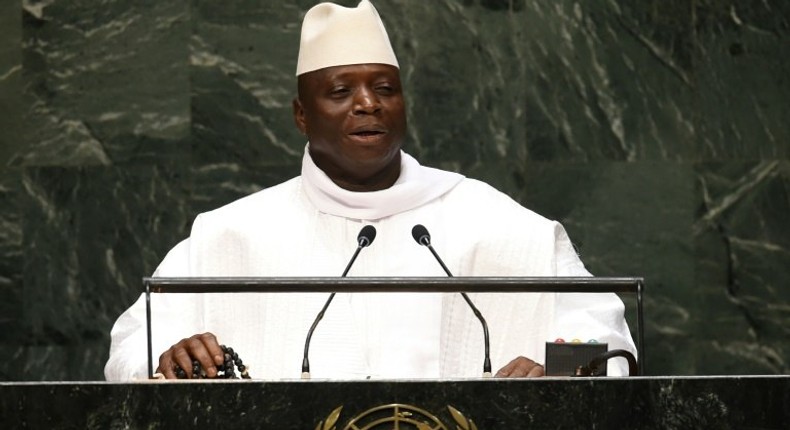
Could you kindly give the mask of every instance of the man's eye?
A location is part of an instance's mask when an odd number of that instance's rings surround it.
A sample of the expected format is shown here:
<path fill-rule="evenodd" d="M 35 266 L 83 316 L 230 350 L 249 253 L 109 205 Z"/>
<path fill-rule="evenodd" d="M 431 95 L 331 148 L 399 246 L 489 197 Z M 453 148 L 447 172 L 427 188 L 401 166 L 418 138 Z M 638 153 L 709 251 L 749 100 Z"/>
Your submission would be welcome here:
<path fill-rule="evenodd" d="M 394 92 L 394 88 L 392 86 L 386 85 L 381 85 L 376 87 L 376 91 L 380 93 L 381 94 L 391 94 Z"/>
<path fill-rule="evenodd" d="M 330 90 L 330 95 L 334 97 L 337 97 L 346 95 L 351 91 L 346 87 L 335 87 Z"/>

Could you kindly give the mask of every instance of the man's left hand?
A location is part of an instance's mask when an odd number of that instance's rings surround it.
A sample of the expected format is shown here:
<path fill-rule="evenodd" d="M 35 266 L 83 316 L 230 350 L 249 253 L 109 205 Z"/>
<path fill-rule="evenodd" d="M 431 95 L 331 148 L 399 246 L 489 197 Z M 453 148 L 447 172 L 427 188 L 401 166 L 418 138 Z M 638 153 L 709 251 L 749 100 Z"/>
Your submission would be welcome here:
<path fill-rule="evenodd" d="M 545 376 L 545 370 L 543 366 L 525 357 L 521 356 L 514 359 L 496 373 L 495 377 L 508 378 L 537 377 Z"/>

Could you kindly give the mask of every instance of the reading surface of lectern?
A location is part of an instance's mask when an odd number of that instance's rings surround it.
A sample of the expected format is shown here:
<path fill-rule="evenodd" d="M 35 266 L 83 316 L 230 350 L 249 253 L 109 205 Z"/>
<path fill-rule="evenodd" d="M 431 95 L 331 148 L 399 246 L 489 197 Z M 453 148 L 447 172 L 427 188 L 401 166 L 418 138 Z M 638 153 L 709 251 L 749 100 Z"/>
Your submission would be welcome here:
<path fill-rule="evenodd" d="M 300 277 L 287 278 L 281 277 L 250 278 L 246 277 L 215 277 L 165 278 L 148 277 L 143 279 L 146 296 L 146 322 L 149 378 L 153 377 L 152 345 L 151 340 L 151 302 L 153 293 L 221 293 L 225 294 L 242 293 L 332 293 L 336 292 L 355 293 L 392 292 L 427 293 L 431 292 L 452 293 L 482 292 L 487 293 L 628 293 L 635 294 L 637 299 L 637 343 L 640 375 L 644 372 L 645 362 L 643 333 L 644 329 L 642 302 L 644 283 L 643 278 L 561 277 L 423 277 L 416 278 L 402 277 L 330 277 L 322 278 Z"/>

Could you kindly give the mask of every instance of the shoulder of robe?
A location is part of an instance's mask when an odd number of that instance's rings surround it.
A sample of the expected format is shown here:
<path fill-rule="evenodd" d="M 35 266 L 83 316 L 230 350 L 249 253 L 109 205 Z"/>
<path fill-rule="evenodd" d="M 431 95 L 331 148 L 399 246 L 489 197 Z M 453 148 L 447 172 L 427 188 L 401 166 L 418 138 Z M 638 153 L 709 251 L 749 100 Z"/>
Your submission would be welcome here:
<path fill-rule="evenodd" d="M 445 202 L 459 206 L 459 210 L 470 211 L 476 213 L 480 216 L 486 216 L 503 221 L 512 220 L 547 228 L 554 229 L 557 223 L 525 207 L 508 195 L 498 190 L 492 186 L 480 180 L 466 178 L 445 196 Z"/>
<path fill-rule="evenodd" d="M 264 212 L 268 216 L 274 215 L 284 212 L 282 210 L 292 206 L 285 204 L 291 200 L 298 199 L 301 184 L 299 176 L 285 182 L 269 187 L 248 195 L 215 209 L 199 214 L 204 219 L 209 218 L 213 219 L 218 218 L 226 220 L 237 218 L 255 217 L 260 218 Z"/>

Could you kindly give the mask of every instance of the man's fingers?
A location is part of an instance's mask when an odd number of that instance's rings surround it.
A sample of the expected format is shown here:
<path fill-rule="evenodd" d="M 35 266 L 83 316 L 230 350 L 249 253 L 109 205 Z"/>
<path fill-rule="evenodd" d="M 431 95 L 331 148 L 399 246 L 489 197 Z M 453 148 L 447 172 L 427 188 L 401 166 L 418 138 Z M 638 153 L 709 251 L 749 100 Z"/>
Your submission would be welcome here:
<path fill-rule="evenodd" d="M 532 360 L 525 357 L 518 357 L 510 362 L 496 373 L 496 377 L 514 378 L 535 377 L 544 376 L 545 372 L 542 366 Z"/>
<path fill-rule="evenodd" d="M 495 377 L 509 377 L 511 374 L 513 370 L 517 365 L 517 360 L 519 359 L 516 359 L 512 360 L 506 365 L 502 368 L 496 373 Z"/>
<path fill-rule="evenodd" d="M 168 367 L 164 367 L 164 368 L 160 365 L 161 366 L 157 368 L 156 373 L 160 373 L 167 379 L 177 379 L 177 378 L 172 368 Z"/>
<path fill-rule="evenodd" d="M 155 373 L 159 373 L 163 375 L 166 379 L 176 379 L 175 375 L 172 369 L 172 366 L 168 366 L 167 364 L 160 361 L 160 363 L 155 372 Z"/>
<path fill-rule="evenodd" d="M 164 375 L 166 379 L 175 379 L 177 378 L 174 372 L 174 364 L 172 358 L 171 350 L 169 350 L 164 353 L 160 355 L 159 364 L 158 368 L 155 371 Z"/>
<path fill-rule="evenodd" d="M 201 335 L 200 334 L 200 338 L 213 360 L 215 365 L 220 365 L 224 363 L 224 354 L 221 347 L 218 342 L 215 336 L 211 333 L 205 333 Z"/>
<path fill-rule="evenodd" d="M 498 377 L 511 377 L 514 371 L 518 366 L 520 357 L 512 360 L 505 366 L 498 371 L 495 376 Z"/>
<path fill-rule="evenodd" d="M 189 352 L 184 351 L 188 362 L 189 371 L 187 371 L 188 376 L 191 377 L 192 361 L 195 360 L 200 364 L 202 370 L 210 377 L 216 376 L 217 370 L 215 364 L 215 359 L 209 350 L 209 346 L 204 343 L 204 340 L 208 342 L 216 342 L 213 336 L 209 337 L 204 334 L 190 337 L 186 343 L 186 350 Z M 177 359 L 176 362 L 186 370 L 182 361 Z M 176 358 L 182 358 L 179 353 Z"/>
<path fill-rule="evenodd" d="M 522 378 L 526 376 L 527 374 L 527 370 L 522 366 L 516 366 L 510 373 L 507 377 L 510 378 Z"/>
<path fill-rule="evenodd" d="M 535 367 L 534 365 L 525 377 L 541 377 L 545 376 L 545 369 L 542 365 L 535 363 Z"/>
<path fill-rule="evenodd" d="M 190 354 L 194 360 L 198 361 L 208 377 L 215 377 L 218 371 L 216 366 L 224 363 L 224 355 L 220 346 L 217 341 L 216 337 L 210 333 L 205 333 L 194 336 L 190 339 Z"/>
<path fill-rule="evenodd" d="M 187 378 L 192 378 L 193 362 L 192 356 L 190 354 L 184 347 L 180 347 L 176 346 L 173 351 L 172 358 L 174 364 L 178 366 L 185 371 Z"/>
<path fill-rule="evenodd" d="M 174 345 L 160 356 L 159 367 L 157 371 L 161 373 L 168 379 L 176 379 L 175 368 L 177 366 L 184 370 L 187 378 L 193 378 L 193 362 L 197 360 L 202 370 L 209 377 L 214 377 L 218 374 L 217 366 L 224 362 L 224 354 L 215 336 L 211 333 L 204 333 L 191 336 L 193 337 L 183 339 Z"/>

